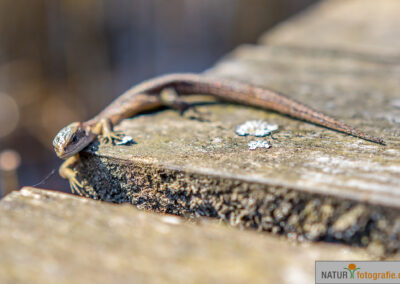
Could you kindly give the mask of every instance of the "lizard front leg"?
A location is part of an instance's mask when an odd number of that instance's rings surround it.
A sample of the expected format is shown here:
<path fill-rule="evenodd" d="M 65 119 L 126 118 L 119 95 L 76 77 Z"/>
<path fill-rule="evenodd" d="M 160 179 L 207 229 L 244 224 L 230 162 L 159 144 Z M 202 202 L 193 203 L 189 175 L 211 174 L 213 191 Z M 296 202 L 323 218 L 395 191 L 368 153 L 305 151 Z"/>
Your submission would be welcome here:
<path fill-rule="evenodd" d="M 92 128 L 92 132 L 97 135 L 98 135 L 100 143 L 105 144 L 111 144 L 116 141 L 122 141 L 122 139 L 125 135 L 122 132 L 113 130 L 113 126 L 110 120 L 108 119 L 102 119 Z"/>
<path fill-rule="evenodd" d="M 72 167 L 79 162 L 79 154 L 76 154 L 63 162 L 59 169 L 59 175 L 63 178 L 68 180 L 71 190 L 72 193 L 76 193 L 82 196 L 87 196 L 94 195 L 92 191 L 92 195 L 83 184 L 82 182 L 78 180 L 77 175 L 77 171 L 74 169 Z"/>
<path fill-rule="evenodd" d="M 136 107 L 142 110 L 153 109 L 155 104 L 159 106 L 160 100 L 163 105 L 179 110 L 182 115 L 186 111 L 193 106 L 181 99 L 177 92 L 172 88 L 164 88 L 160 93 L 159 98 L 156 99 L 157 96 L 151 95 L 145 93 L 134 96 L 137 98 Z M 113 144 L 116 142 L 122 141 L 125 136 L 122 132 L 113 130 L 113 124 L 110 119 L 102 118 L 95 125 L 91 126 L 91 132 L 98 137 L 101 144 Z"/>

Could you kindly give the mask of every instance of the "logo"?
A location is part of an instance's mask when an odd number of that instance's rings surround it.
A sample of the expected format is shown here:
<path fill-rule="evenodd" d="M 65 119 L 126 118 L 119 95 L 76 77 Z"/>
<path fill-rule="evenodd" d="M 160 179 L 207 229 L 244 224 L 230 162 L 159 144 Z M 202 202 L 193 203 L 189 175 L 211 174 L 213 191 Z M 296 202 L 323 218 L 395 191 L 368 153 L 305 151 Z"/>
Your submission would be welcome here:
<path fill-rule="evenodd" d="M 354 279 L 354 272 L 361 269 L 359 267 L 358 269 L 354 263 L 352 263 L 348 265 L 349 266 L 344 268 L 344 269 L 349 271 L 350 273 L 350 278 L 353 279 Z"/>
<path fill-rule="evenodd" d="M 315 283 L 319 284 L 338 283 L 365 283 L 400 283 L 400 261 L 357 261 L 354 260 L 350 261 L 316 261 L 315 266 Z"/>

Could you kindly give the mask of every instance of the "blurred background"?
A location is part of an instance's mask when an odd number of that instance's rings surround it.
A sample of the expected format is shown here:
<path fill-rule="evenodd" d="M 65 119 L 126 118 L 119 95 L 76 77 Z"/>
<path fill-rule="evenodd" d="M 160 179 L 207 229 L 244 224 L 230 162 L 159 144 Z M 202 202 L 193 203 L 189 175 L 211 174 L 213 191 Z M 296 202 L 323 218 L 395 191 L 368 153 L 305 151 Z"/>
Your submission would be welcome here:
<path fill-rule="evenodd" d="M 24 1 L 0 0 L 0 197 L 6 193 L 24 186 L 37 185 L 63 162 L 52 152 L 52 140 L 59 129 L 71 122 L 85 120 L 96 114 L 117 96 L 134 84 L 157 75 L 173 72 L 201 72 L 211 67 L 215 61 L 241 43 L 255 43 L 260 34 L 316 1 L 312 0 L 103 0 L 42 0 Z M 70 192 L 68 184 L 55 173 L 39 187 Z"/>

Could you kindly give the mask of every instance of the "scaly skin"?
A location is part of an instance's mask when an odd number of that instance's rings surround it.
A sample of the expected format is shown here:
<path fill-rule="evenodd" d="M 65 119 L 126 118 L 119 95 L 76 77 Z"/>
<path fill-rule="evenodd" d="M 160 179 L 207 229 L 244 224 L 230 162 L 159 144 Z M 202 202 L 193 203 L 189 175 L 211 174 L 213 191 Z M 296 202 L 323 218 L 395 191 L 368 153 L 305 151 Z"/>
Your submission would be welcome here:
<path fill-rule="evenodd" d="M 122 120 L 144 111 L 156 109 L 164 105 L 182 108 L 182 101 L 165 101 L 162 93 L 194 94 L 198 93 L 212 95 L 223 100 L 275 111 L 286 115 L 322 126 L 379 144 L 384 144 L 383 139 L 370 136 L 292 99 L 272 90 L 230 80 L 211 78 L 205 75 L 189 74 L 169 74 L 146 81 L 130 89 L 115 100 L 93 119 L 85 122 L 75 122 L 62 129 L 54 139 L 53 144 L 56 154 L 61 158 L 65 159 L 69 158 L 60 168 L 60 175 L 69 180 L 72 190 L 81 194 L 82 185 L 76 178 L 76 173 L 71 166 L 79 160 L 79 152 L 99 136 L 101 143 L 108 144 L 121 139 L 122 134 L 113 131 L 113 127 Z"/>

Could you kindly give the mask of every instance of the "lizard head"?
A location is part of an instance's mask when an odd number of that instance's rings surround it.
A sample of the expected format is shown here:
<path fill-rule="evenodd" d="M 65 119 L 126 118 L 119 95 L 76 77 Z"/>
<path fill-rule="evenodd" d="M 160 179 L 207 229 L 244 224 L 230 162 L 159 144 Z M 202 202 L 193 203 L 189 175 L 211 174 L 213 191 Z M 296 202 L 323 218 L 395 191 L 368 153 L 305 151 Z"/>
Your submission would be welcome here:
<path fill-rule="evenodd" d="M 80 122 L 73 122 L 59 131 L 53 141 L 53 146 L 56 153 L 58 157 L 65 159 L 76 154 L 88 145 L 92 141 L 90 133 L 86 129 Z"/>

